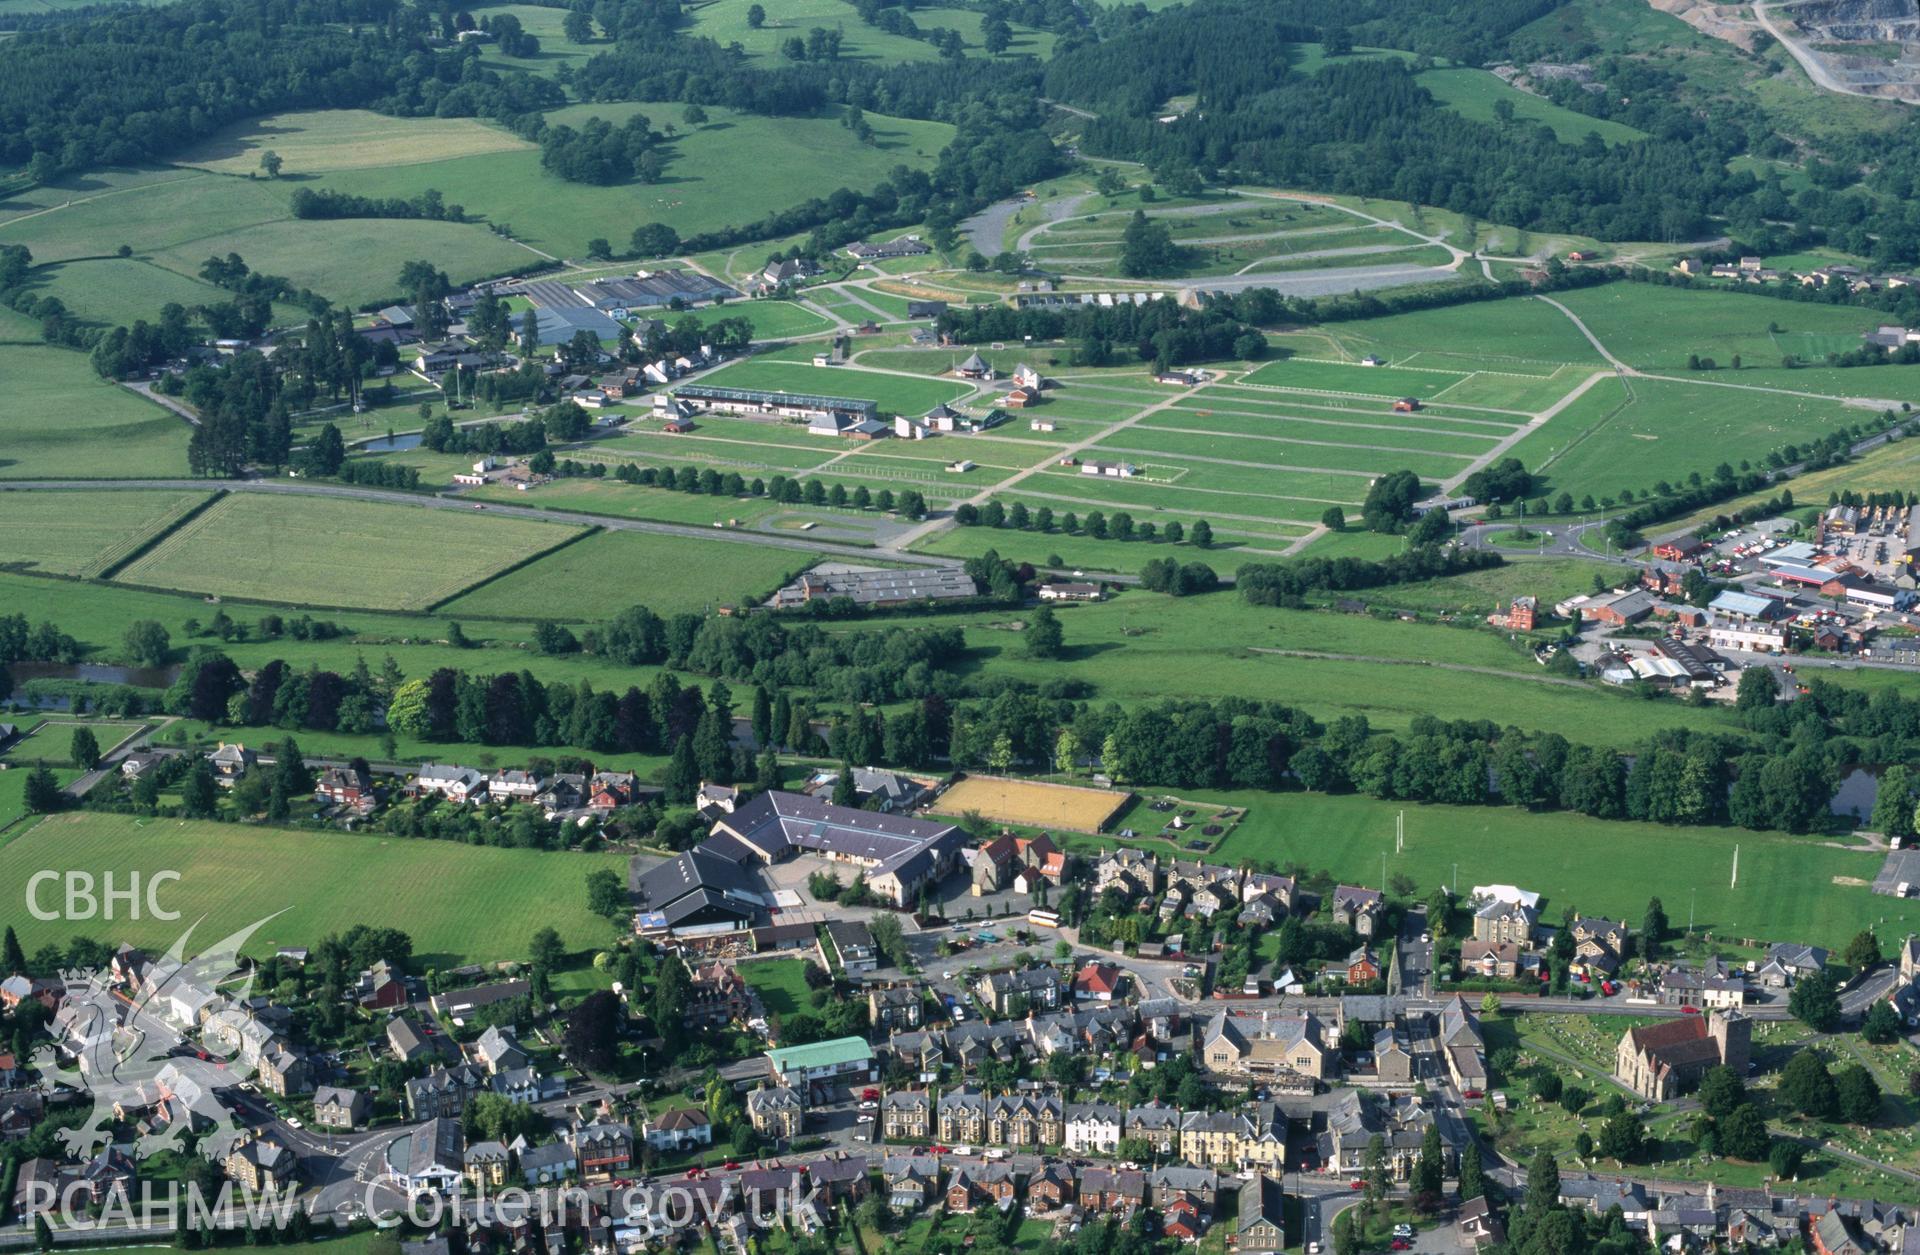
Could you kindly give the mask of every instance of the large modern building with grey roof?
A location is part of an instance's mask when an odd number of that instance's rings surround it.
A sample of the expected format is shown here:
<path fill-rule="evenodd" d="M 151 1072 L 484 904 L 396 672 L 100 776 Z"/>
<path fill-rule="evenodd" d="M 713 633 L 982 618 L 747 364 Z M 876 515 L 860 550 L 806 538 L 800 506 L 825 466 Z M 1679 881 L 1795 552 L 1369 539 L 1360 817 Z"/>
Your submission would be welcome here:
<path fill-rule="evenodd" d="M 714 836 L 732 838 L 770 864 L 806 851 L 863 868 L 869 890 L 899 906 L 910 906 L 923 886 L 935 882 L 957 866 L 966 835 L 952 825 L 837 806 L 795 793 L 776 791 L 761 795 L 715 823 Z"/>

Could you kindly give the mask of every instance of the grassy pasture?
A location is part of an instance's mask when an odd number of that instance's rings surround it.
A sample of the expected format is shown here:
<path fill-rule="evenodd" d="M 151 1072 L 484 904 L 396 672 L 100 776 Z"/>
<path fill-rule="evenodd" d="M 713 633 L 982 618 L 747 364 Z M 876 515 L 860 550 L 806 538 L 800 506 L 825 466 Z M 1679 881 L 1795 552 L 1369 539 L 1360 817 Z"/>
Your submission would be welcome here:
<path fill-rule="evenodd" d="M 206 498 L 202 492 L 152 491 L 100 492 L 0 493 L 0 533 L 9 537 L 4 560 L 23 563 L 31 569 L 65 575 L 94 576 Z"/>
<path fill-rule="evenodd" d="M 39 344 L 0 343 L 0 379 L 5 379 L 6 401 L 0 408 L 0 479 L 45 478 L 95 479 L 185 474 L 189 427 L 180 418 L 124 388 L 99 379 L 82 353 Z M 9 312 L 0 322 L 0 330 L 16 340 L 31 324 Z"/>
<path fill-rule="evenodd" d="M 29 246 L 37 263 L 85 261 L 84 265 L 49 272 L 53 291 L 88 319 L 116 324 L 154 318 L 167 299 L 192 304 L 224 296 L 197 276 L 208 256 L 237 252 L 257 271 L 282 275 L 343 303 L 361 304 L 397 294 L 394 284 L 402 262 L 416 258 L 433 261 L 458 282 L 499 274 L 537 259 L 534 254 L 476 225 L 397 220 L 379 222 L 292 220 L 288 203 L 295 182 L 227 177 L 198 170 L 170 169 L 110 171 L 69 177 L 0 203 L 0 242 Z M 414 196 L 431 184 L 416 181 L 392 194 Z M 124 243 L 135 255 L 124 260 L 109 256 Z"/>
<path fill-rule="evenodd" d="M 1652 895 L 1671 902 L 1697 890 L 1696 928 L 1726 939 L 1792 940 L 1838 947 L 1868 922 L 1883 920 L 1882 935 L 1904 935 L 1920 925 L 1920 904 L 1873 896 L 1867 888 L 1883 856 L 1835 849 L 1814 839 L 1716 828 L 1690 829 L 1489 807 L 1461 808 L 1381 802 L 1361 797 L 1289 794 L 1240 797 L 1252 810 L 1216 853 L 1223 863 L 1251 859 L 1282 863 L 1296 859 L 1344 878 L 1377 881 L 1383 852 L 1390 872 L 1404 872 L 1423 885 L 1451 883 L 1458 862 L 1460 886 L 1507 878 L 1545 895 L 1552 915 L 1570 905 L 1583 912 L 1637 920 Z M 1406 852 L 1394 854 L 1395 814 L 1406 810 Z M 1730 888 L 1732 848 L 1740 844 L 1739 888 Z M 1835 884 L 1836 877 L 1857 879 L 1859 884 Z"/>
<path fill-rule="evenodd" d="M 818 367 L 804 364 L 745 361 L 721 369 L 702 379 L 705 385 L 792 392 L 872 400 L 887 413 L 918 415 L 943 402 L 954 401 L 972 391 L 972 385 L 956 381 L 916 379 L 862 370 L 856 366 Z"/>
<path fill-rule="evenodd" d="M 1441 104 L 1475 121 L 1490 122 L 1496 120 L 1495 105 L 1504 99 L 1512 108 L 1514 118 L 1545 124 L 1561 143 L 1578 144 L 1591 132 L 1610 145 L 1628 143 L 1647 138 L 1646 134 L 1631 126 L 1609 120 L 1589 117 L 1537 95 L 1512 87 L 1489 71 L 1466 68 L 1437 68 L 1419 73 L 1418 80 Z"/>
<path fill-rule="evenodd" d="M 1720 462 L 1758 458 L 1779 445 L 1801 441 L 1860 417 L 1838 402 L 1701 385 L 1680 380 L 1638 378 L 1632 380 L 1629 400 L 1616 379 L 1605 380 L 1513 448 L 1512 453 L 1537 472 L 1544 471 L 1553 490 L 1601 495 L 1627 488 L 1645 490 L 1660 480 L 1683 481 L 1689 472 L 1710 473 Z"/>
<path fill-rule="evenodd" d="M 752 321 L 755 339 L 775 339 L 824 333 L 832 330 L 833 325 L 828 319 L 797 302 L 776 300 L 733 301 L 720 306 L 709 306 L 669 317 L 670 322 L 677 323 L 683 318 L 694 318 L 704 326 L 723 319 L 744 317 Z"/>
<path fill-rule="evenodd" d="M 1224 518 L 1253 519 L 1310 525 L 1328 504 L 1356 505 L 1365 495 L 1366 476 L 1321 475 L 1305 472 L 1256 472 L 1260 485 L 1255 489 L 1155 484 L 1141 478 L 1123 479 L 1090 476 L 1065 470 L 1041 472 L 1022 483 L 1026 493 L 1052 498 L 1056 512 L 1063 508 L 1133 511 L 1137 521 L 1157 512 Z"/>
<path fill-rule="evenodd" d="M 230 300 L 230 294 L 200 279 L 140 257 L 122 259 L 117 257 L 67 261 L 36 269 L 32 282 L 36 295 L 58 297 L 80 321 L 107 328 L 126 321 L 128 310 L 150 311 L 155 314 L 167 303 L 177 303 L 189 309 L 200 305 Z M 276 314 L 292 313 L 290 307 L 277 307 Z"/>
<path fill-rule="evenodd" d="M 740 541 L 704 540 L 636 532 L 610 532 L 587 538 L 458 598 L 444 608 L 448 615 L 542 616 L 563 603 L 569 617 L 603 619 L 633 604 L 643 604 L 661 614 L 708 611 L 721 604 L 753 604 L 813 563 L 809 555 L 784 548 L 768 548 Z"/>
<path fill-rule="evenodd" d="M 549 252 L 579 257 L 594 236 L 624 245 L 638 224 L 662 221 L 686 235 L 727 225 L 742 225 L 813 196 L 823 196 L 840 187 L 871 187 L 898 164 L 928 169 L 952 135 L 951 126 L 868 114 L 877 142 L 864 146 L 835 118 L 776 118 L 745 114 L 714 105 L 707 125 L 683 129 L 672 143 L 672 158 L 660 183 L 607 186 L 568 183 L 543 172 L 537 151 L 496 152 L 382 168 L 339 171 L 317 175 L 313 185 L 362 195 L 411 197 L 429 186 L 493 224 L 511 224 L 517 237 Z M 618 124 L 637 111 L 646 114 L 658 129 L 680 121 L 681 104 L 645 102 L 574 105 L 549 114 L 554 121 L 579 126 L 594 115 Z"/>
<path fill-rule="evenodd" d="M 156 252 L 154 259 L 164 266 L 195 272 L 208 256 L 237 252 L 257 269 L 281 275 L 345 305 L 360 306 L 403 295 L 396 280 L 403 263 L 416 259 L 434 259 L 456 283 L 508 273 L 540 261 L 535 254 L 476 225 L 416 220 L 380 220 L 374 230 L 363 220 L 303 221 L 286 219 L 260 223 Z"/>
<path fill-rule="evenodd" d="M 766 23 L 756 30 L 747 21 L 748 0 L 716 0 L 690 8 L 693 34 L 714 39 L 723 45 L 738 42 L 751 57 L 776 60 L 785 41 L 796 36 L 805 39 L 816 26 L 842 32 L 841 59 L 888 63 L 938 60 L 939 48 L 924 40 L 890 34 L 866 25 L 837 0 L 789 0 L 768 11 Z M 962 9 L 914 8 L 909 14 L 921 32 L 944 28 L 959 31 L 971 56 L 981 56 L 981 14 Z M 1015 24 L 1012 43 L 1002 57 L 1031 55 L 1043 60 L 1051 56 L 1054 36 Z"/>
<path fill-rule="evenodd" d="M 508 56 L 495 44 L 482 44 L 481 65 L 506 73 L 525 71 L 549 76 L 564 65 L 576 67 L 595 54 L 611 49 L 609 41 L 599 37 L 587 43 L 577 43 L 568 39 L 564 31 L 565 9 L 529 4 L 500 4 L 475 9 L 476 16 L 512 15 L 518 18 L 524 30 L 540 41 L 540 51 L 530 58 Z"/>
<path fill-rule="evenodd" d="M 599 944 L 612 936 L 605 921 L 587 912 L 583 880 L 592 869 L 609 868 L 625 875 L 625 856 L 510 850 L 437 841 L 309 832 L 77 812 L 51 817 L 0 846 L 0 884 L 11 900 L 22 901 L 28 877 L 42 869 L 84 868 L 96 875 L 178 871 L 181 879 L 162 889 L 160 897 L 181 920 L 114 921 L 114 936 L 137 945 L 165 948 L 195 919 L 195 941 L 204 945 L 276 912 L 285 911 L 255 933 L 247 949 L 255 954 L 290 945 L 311 947 L 326 935 L 365 920 L 401 921 L 414 941 L 415 960 L 428 967 L 525 958 L 528 940 L 539 927 L 554 926 L 571 947 Z M 99 922 L 43 922 L 22 918 L 16 925 L 27 949 L 99 931 Z"/>
<path fill-rule="evenodd" d="M 1684 370 L 1690 353 L 1712 358 L 1725 368 L 1737 354 L 1745 365 L 1774 366 L 1788 352 L 1805 357 L 1822 355 L 1831 347 L 1858 348 L 1860 335 L 1885 320 L 1874 310 L 1783 301 L 1757 295 L 1715 291 L 1696 291 L 1634 283 L 1618 283 L 1562 294 L 1556 298 L 1573 311 L 1611 352 L 1629 364 L 1645 370 Z"/>
<path fill-rule="evenodd" d="M 737 520 L 746 525 L 768 514 L 779 513 L 782 507 L 763 498 L 745 500 L 633 486 L 608 479 L 571 479 L 546 485 L 529 495 L 508 487 L 492 486 L 467 493 L 475 499 L 527 503 L 530 495 L 534 505 L 664 522 L 709 526 Z"/>
<path fill-rule="evenodd" d="M 506 130 L 469 118 L 398 118 L 354 108 L 276 114 L 240 123 L 200 143 L 178 158 L 178 164 L 225 174 L 249 176 L 258 170 L 261 154 L 269 149 L 284 160 L 282 180 L 311 173 L 417 164 L 423 160 L 452 158 L 493 152 L 526 150 L 536 147 Z"/>
<path fill-rule="evenodd" d="M 423 609 L 498 570 L 565 540 L 572 529 L 545 523 L 499 518 L 472 518 L 454 512 L 335 498 L 299 497 L 278 498 L 244 492 L 219 502 L 120 573 L 118 578 L 131 584 L 287 603 L 384 609 Z"/>

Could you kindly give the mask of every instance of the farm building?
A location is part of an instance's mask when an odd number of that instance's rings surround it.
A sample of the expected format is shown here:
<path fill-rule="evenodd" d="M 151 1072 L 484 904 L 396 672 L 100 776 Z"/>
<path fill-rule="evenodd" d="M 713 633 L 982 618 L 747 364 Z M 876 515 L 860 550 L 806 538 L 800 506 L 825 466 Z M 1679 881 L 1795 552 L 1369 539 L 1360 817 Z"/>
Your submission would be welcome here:
<path fill-rule="evenodd" d="M 890 569 L 829 565 L 816 568 L 776 592 L 770 604 L 777 608 L 792 609 L 817 599 L 828 600 L 845 597 L 860 605 L 883 606 L 977 596 L 978 587 L 961 567 Z"/>
<path fill-rule="evenodd" d="M 1416 412 L 1422 409 L 1422 403 L 1418 398 L 1408 397 L 1403 397 L 1395 401 L 1392 408 L 1396 412 Z"/>
<path fill-rule="evenodd" d="M 870 400 L 808 394 L 731 388 L 708 385 L 687 385 L 674 390 L 674 398 L 704 411 L 811 421 L 817 418 L 843 417 L 855 423 L 878 418 L 878 405 Z"/>
<path fill-rule="evenodd" d="M 1111 462 L 1094 460 L 1085 462 L 1080 465 L 1080 474 L 1087 475 L 1120 478 L 1130 478 L 1137 474 L 1137 468 L 1132 464 L 1124 462 Z"/>
<path fill-rule="evenodd" d="M 730 299 L 741 296 L 737 290 L 706 275 L 691 270 L 663 270 L 659 271 L 641 271 L 633 278 L 618 277 L 588 281 L 577 285 L 572 289 L 584 302 L 597 309 L 608 311 L 666 306 L 676 299 L 688 305 Z"/>
<path fill-rule="evenodd" d="M 863 261 L 880 260 L 927 255 L 933 250 L 928 245 L 912 236 L 879 244 L 858 242 L 847 247 L 846 252 L 850 256 Z"/>

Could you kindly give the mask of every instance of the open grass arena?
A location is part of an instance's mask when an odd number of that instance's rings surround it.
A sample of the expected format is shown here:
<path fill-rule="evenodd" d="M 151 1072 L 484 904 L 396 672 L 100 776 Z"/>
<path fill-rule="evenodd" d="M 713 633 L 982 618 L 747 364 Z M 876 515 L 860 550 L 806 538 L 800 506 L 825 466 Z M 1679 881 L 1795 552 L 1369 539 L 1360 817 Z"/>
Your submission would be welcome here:
<path fill-rule="evenodd" d="M 600 867 L 625 874 L 625 856 L 513 850 L 430 840 L 266 829 L 231 824 L 73 812 L 48 818 L 0 845 L 0 890 L 10 902 L 24 903 L 28 879 L 41 870 L 85 870 L 98 878 L 112 872 L 122 885 L 132 873 L 178 872 L 180 878 L 158 891 L 163 908 L 181 913 L 173 922 L 153 918 L 41 922 L 18 910 L 15 926 L 27 951 L 87 934 L 164 951 L 192 923 L 195 944 L 210 944 L 240 928 L 283 911 L 252 936 L 247 952 L 268 955 L 281 946 L 313 947 L 326 936 L 361 922 L 393 922 L 412 937 L 415 963 L 423 969 L 525 957 L 532 933 L 549 924 L 574 948 L 610 941 L 614 935 L 605 920 L 587 912 L 584 877 Z"/>
<path fill-rule="evenodd" d="M 454 511 L 339 499 L 239 493 L 217 503 L 115 576 L 127 584 L 298 605 L 405 610 L 422 610 L 493 574 L 567 540 L 575 528 L 515 519 L 469 517 Z"/>
<path fill-rule="evenodd" d="M 248 177 L 259 170 L 261 155 L 269 150 L 283 159 L 282 175 L 293 176 L 321 172 L 417 164 L 423 160 L 456 158 L 492 152 L 526 150 L 536 146 L 501 128 L 468 118 L 400 118 L 354 109 L 275 114 L 239 123 L 195 146 L 180 158 L 179 164 Z"/>
<path fill-rule="evenodd" d="M 1024 780 L 970 775 L 949 787 L 936 802 L 935 809 L 950 815 L 976 813 L 993 822 L 1099 833 L 1132 798 L 1132 793 Z"/>

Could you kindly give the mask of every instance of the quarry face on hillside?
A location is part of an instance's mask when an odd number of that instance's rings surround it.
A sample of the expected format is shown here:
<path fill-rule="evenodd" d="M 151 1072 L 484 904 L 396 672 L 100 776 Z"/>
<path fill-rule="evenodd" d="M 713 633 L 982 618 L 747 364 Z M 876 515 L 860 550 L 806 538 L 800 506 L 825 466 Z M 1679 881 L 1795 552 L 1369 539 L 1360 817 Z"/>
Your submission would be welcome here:
<path fill-rule="evenodd" d="M 1920 0 L 1777 0 L 1748 5 L 1704 3 L 1699 0 L 1649 0 L 1653 7 L 1678 17 L 1708 35 L 1756 52 L 1777 37 L 1817 84 L 1832 91 L 1920 103 Z"/>

